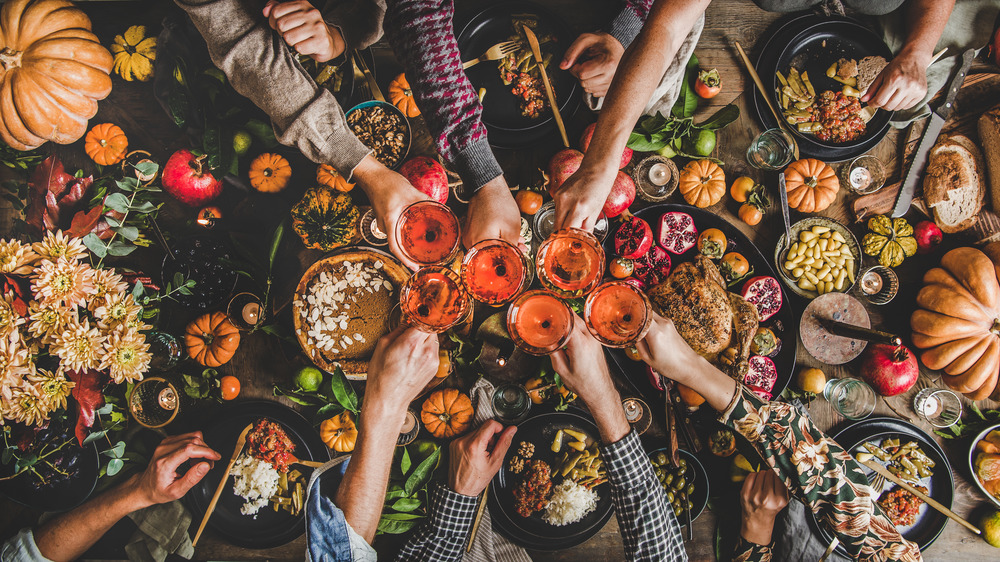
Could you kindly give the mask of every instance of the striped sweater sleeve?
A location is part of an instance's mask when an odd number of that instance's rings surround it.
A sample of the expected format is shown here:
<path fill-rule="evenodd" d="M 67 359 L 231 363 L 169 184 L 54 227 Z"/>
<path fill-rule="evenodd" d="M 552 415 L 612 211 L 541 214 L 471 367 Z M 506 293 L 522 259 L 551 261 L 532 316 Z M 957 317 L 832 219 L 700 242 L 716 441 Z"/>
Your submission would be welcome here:
<path fill-rule="evenodd" d="M 475 91 L 464 72 L 452 22 L 454 11 L 453 0 L 388 0 L 384 26 L 387 37 L 397 57 L 402 63 L 418 105 L 427 122 L 438 150 L 460 175 L 467 190 L 477 189 L 503 173 L 489 146 L 486 129 L 481 120 L 482 109 Z"/>

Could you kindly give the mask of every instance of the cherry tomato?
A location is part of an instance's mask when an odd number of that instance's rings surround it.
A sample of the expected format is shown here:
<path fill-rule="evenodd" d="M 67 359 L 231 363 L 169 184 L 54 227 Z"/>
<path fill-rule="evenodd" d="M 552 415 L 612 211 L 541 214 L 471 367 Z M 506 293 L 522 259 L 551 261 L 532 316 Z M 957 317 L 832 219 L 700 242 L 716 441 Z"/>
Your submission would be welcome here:
<path fill-rule="evenodd" d="M 749 264 L 744 256 L 736 252 L 730 252 L 723 256 L 720 266 L 720 271 L 727 281 L 733 281 L 739 279 L 744 276 L 749 272 Z"/>
<path fill-rule="evenodd" d="M 730 189 L 730 193 L 733 199 L 737 202 L 743 203 L 746 202 L 751 194 L 757 186 L 756 182 L 751 178 L 744 176 L 736 179 Z"/>
<path fill-rule="evenodd" d="M 609 267 L 609 271 L 614 278 L 623 279 L 631 275 L 634 269 L 634 265 L 633 260 L 625 258 L 619 257 L 612 261 Z"/>
<path fill-rule="evenodd" d="M 738 214 L 739 218 L 749 225 L 754 226 L 760 223 L 762 216 L 761 210 L 755 205 L 748 203 L 744 203 L 740 208 Z"/>
<path fill-rule="evenodd" d="M 223 400 L 230 400 L 234 399 L 239 395 L 241 388 L 241 383 L 236 377 L 227 375 L 221 378 L 220 383 L 221 396 Z"/>
<path fill-rule="evenodd" d="M 711 228 L 703 231 L 699 234 L 697 241 L 697 248 L 700 253 L 714 259 L 718 259 L 722 257 L 728 244 L 725 234 L 719 229 Z"/>
<path fill-rule="evenodd" d="M 721 90 L 721 77 L 716 68 L 709 70 L 701 70 L 698 75 L 694 89 L 696 94 L 704 99 L 708 99 L 717 95 Z"/>
<path fill-rule="evenodd" d="M 529 215 L 534 215 L 543 204 L 543 198 L 540 192 L 521 189 L 516 193 L 515 198 L 516 202 L 521 213 Z"/>

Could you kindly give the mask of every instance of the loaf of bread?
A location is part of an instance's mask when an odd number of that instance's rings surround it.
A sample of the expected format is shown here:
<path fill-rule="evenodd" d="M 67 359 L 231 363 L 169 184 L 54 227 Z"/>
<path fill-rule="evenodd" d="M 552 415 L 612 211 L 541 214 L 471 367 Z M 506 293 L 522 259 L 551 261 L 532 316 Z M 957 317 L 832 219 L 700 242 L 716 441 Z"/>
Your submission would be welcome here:
<path fill-rule="evenodd" d="M 982 115 L 978 122 L 978 130 L 980 137 L 980 143 L 986 164 L 989 179 L 988 184 L 994 212 L 1000 213 L 1000 105 Z"/>
<path fill-rule="evenodd" d="M 945 233 L 956 233 L 972 227 L 976 222 L 978 215 L 984 204 L 986 195 L 985 168 L 982 155 L 976 145 L 967 137 L 960 135 L 942 136 L 931 150 L 923 184 L 923 194 L 925 202 L 930 209 L 937 224 Z"/>

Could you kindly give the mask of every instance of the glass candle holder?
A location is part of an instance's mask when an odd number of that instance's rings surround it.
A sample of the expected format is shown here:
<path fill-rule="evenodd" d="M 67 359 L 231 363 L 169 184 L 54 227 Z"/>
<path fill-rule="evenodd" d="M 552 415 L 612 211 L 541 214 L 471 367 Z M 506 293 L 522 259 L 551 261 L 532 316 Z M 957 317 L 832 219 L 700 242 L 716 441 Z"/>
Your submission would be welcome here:
<path fill-rule="evenodd" d="M 410 324 L 424 331 L 436 333 L 444 332 L 464 320 L 471 309 L 469 295 L 465 290 L 458 275 L 450 268 L 439 266 L 430 266 L 422 268 L 409 277 L 402 287 L 400 293 L 400 308 L 404 319 Z"/>
<path fill-rule="evenodd" d="M 526 256 L 515 246 L 503 240 L 497 239 L 488 239 L 475 244 L 465 255 L 462 265 L 462 277 L 466 288 L 472 298 L 492 306 L 501 306 L 508 303 L 527 288 L 531 280 Z"/>
<path fill-rule="evenodd" d="M 532 223 L 532 227 L 533 237 L 539 241 L 543 241 L 549 238 L 555 230 L 555 201 L 547 201 L 535 214 Z M 598 240 L 603 242 L 608 235 L 610 224 L 607 218 L 602 214 L 597 220 L 594 227 L 593 234 Z"/>
<path fill-rule="evenodd" d="M 632 175 L 636 185 L 638 197 L 649 202 L 661 202 L 667 199 L 676 189 L 679 183 L 679 172 L 675 163 L 670 159 L 657 155 L 652 155 L 642 160 L 634 169 Z"/>
<path fill-rule="evenodd" d="M 150 345 L 149 352 L 152 356 L 150 363 L 150 369 L 157 371 L 166 371 L 172 368 L 178 363 L 182 356 L 183 352 L 179 341 L 169 333 L 154 330 L 146 333 L 146 342 Z"/>
<path fill-rule="evenodd" d="M 535 355 L 545 355 L 560 349 L 567 343 L 573 329 L 574 315 L 569 306 L 553 293 L 543 290 L 535 290 L 524 293 L 516 299 L 508 310 L 507 321 L 508 332 L 517 346 L 528 353 Z"/>
<path fill-rule="evenodd" d="M 898 292 L 899 284 L 898 276 L 894 270 L 888 267 L 877 265 L 861 271 L 855 291 L 861 298 L 874 305 L 883 305 L 891 302 Z"/>
<path fill-rule="evenodd" d="M 884 163 L 877 157 L 870 155 L 863 155 L 854 159 L 847 165 L 842 167 L 840 171 L 841 184 L 850 190 L 860 195 L 875 193 L 883 187 L 886 177 L 886 171 Z"/>
<path fill-rule="evenodd" d="M 410 205 L 403 210 L 396 226 L 396 239 L 398 247 L 405 257 L 419 265 L 436 265 L 450 261 L 458 250 L 460 239 L 460 227 L 459 220 L 451 209 L 435 201 L 423 200 Z"/>
<path fill-rule="evenodd" d="M 231 323 L 239 329 L 247 332 L 263 322 L 266 318 L 265 310 L 262 301 L 252 293 L 244 292 L 236 295 L 231 299 L 227 307 L 227 315 Z"/>
<path fill-rule="evenodd" d="M 577 228 L 566 228 L 555 233 L 545 240 L 539 248 L 536 257 L 536 267 L 538 276 L 543 285 L 555 292 L 568 297 L 583 297 L 595 289 L 604 274 L 605 254 L 598 240 L 593 234 Z"/>
<path fill-rule="evenodd" d="M 180 409 L 180 396 L 175 385 L 160 377 L 147 377 L 134 386 L 128 397 L 129 410 L 133 417 L 140 425 L 152 429 L 164 427 L 175 419 Z"/>
<path fill-rule="evenodd" d="M 379 228 L 374 210 L 369 207 L 364 212 L 359 220 L 358 227 L 361 238 L 367 243 L 373 246 L 379 247 L 388 245 L 388 235 Z"/>
<path fill-rule="evenodd" d="M 621 348 L 632 346 L 646 334 L 651 323 L 650 304 L 645 294 L 630 283 L 623 281 L 610 281 L 600 285 L 587 297 L 584 307 L 584 318 L 587 326 L 592 335 L 605 346 Z"/>
<path fill-rule="evenodd" d="M 934 388 L 929 387 L 918 392 L 915 396 L 913 402 L 914 411 L 923 419 L 936 428 L 947 428 L 954 424 L 961 418 L 962 410 L 962 403 L 960 397 L 954 392 L 948 389 Z"/>

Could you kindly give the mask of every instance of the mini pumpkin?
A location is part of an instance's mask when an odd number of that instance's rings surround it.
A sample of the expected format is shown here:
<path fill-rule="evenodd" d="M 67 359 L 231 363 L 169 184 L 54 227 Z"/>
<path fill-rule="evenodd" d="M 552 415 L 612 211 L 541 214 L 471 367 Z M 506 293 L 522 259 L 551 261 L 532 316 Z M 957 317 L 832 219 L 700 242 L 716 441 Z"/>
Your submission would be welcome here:
<path fill-rule="evenodd" d="M 282 191 L 287 185 L 291 176 L 291 168 L 288 160 L 279 154 L 271 153 L 262 153 L 251 162 L 249 173 L 249 178 L 251 186 L 258 191 L 266 193 L 274 193 Z"/>
<path fill-rule="evenodd" d="M 153 63 L 156 58 L 156 37 L 146 37 L 146 28 L 142 25 L 135 25 L 130 27 L 122 34 L 115 37 L 110 49 L 114 57 L 114 71 L 127 81 L 149 81 L 153 74 Z"/>
<path fill-rule="evenodd" d="M 358 435 L 358 429 L 349 411 L 345 411 L 338 415 L 323 421 L 320 426 L 320 433 L 322 441 L 330 448 L 337 452 L 344 453 L 352 452 L 355 447 Z"/>
<path fill-rule="evenodd" d="M 886 267 L 897 267 L 908 257 L 915 255 L 918 246 L 914 236 L 914 229 L 904 218 L 891 219 L 884 215 L 878 215 L 871 218 L 868 223 L 869 232 L 863 238 L 862 244 L 865 255 L 878 256 L 879 263 Z"/>
<path fill-rule="evenodd" d="M 389 96 L 391 103 L 403 112 L 409 119 L 420 115 L 420 111 L 413 96 L 412 90 L 404 73 L 401 73 L 389 83 Z"/>
<path fill-rule="evenodd" d="M 184 340 L 186 349 L 189 356 L 200 364 L 209 367 L 218 367 L 228 362 L 236 352 L 240 344 L 240 332 L 229 320 L 227 315 L 220 311 L 205 314 L 197 318 L 186 327 Z"/>
<path fill-rule="evenodd" d="M 317 184 L 329 187 L 342 192 L 350 192 L 355 187 L 355 183 L 350 183 L 334 168 L 327 164 L 322 164 L 317 167 L 316 176 Z"/>
<path fill-rule="evenodd" d="M 839 180 L 833 169 L 827 164 L 817 159 L 808 158 L 799 160 L 789 165 L 784 172 L 789 207 L 804 213 L 820 212 L 826 209 L 835 200 L 840 188 Z"/>
<path fill-rule="evenodd" d="M 349 195 L 334 190 L 324 185 L 308 189 L 303 197 L 291 210 L 293 228 L 300 237 L 307 248 L 329 251 L 350 244 L 358 232 L 357 226 L 360 213 Z"/>
<path fill-rule="evenodd" d="M 94 126 L 87 134 L 85 138 L 85 153 L 97 164 L 103 166 L 113 165 L 122 161 L 126 156 L 128 147 L 128 140 L 121 128 L 111 123 L 102 123 Z"/>
<path fill-rule="evenodd" d="M 450 438 L 462 434 L 470 428 L 473 414 L 473 410 L 470 398 L 456 389 L 450 388 L 433 392 L 422 405 L 421 414 L 421 420 L 427 430 L 436 438 Z"/>
<path fill-rule="evenodd" d="M 687 203 L 700 208 L 708 207 L 716 204 L 723 198 L 727 189 L 724 171 L 721 167 L 710 160 L 704 159 L 689 162 L 681 172 L 678 188 Z"/>

